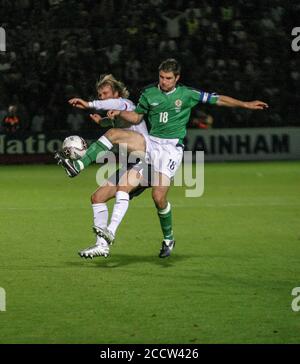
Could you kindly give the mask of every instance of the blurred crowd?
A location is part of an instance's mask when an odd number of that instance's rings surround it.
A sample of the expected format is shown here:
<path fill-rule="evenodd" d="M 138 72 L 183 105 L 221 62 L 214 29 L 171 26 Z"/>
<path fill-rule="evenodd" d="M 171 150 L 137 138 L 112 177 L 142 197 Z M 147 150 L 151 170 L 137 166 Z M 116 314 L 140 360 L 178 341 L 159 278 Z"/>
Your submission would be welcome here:
<path fill-rule="evenodd" d="M 89 129 L 88 114 L 71 109 L 67 103 L 68 98 L 77 96 L 87 99 L 96 98 L 95 84 L 101 73 L 112 73 L 126 84 L 131 93 L 131 99 L 136 102 L 143 86 L 157 81 L 157 66 L 164 58 L 175 57 L 182 62 L 182 83 L 211 92 L 229 95 L 243 100 L 260 99 L 269 103 L 270 109 L 264 113 L 204 106 L 193 111 L 190 126 L 202 128 L 276 126 L 300 126 L 299 113 L 300 95 L 298 89 L 300 78 L 300 55 L 291 50 L 291 31 L 300 18 L 300 4 L 291 1 L 269 0 L 200 0 L 196 1 L 176 0 L 149 0 L 145 2 L 134 0 L 89 0 L 85 1 L 65 0 L 0 0 L 1 25 L 6 31 L 6 52 L 0 52 L 0 114 L 2 130 L 7 131 L 16 130 L 15 122 L 12 129 L 7 119 L 12 111 L 18 120 L 17 129 L 35 132 L 63 130 L 81 131 Z"/>

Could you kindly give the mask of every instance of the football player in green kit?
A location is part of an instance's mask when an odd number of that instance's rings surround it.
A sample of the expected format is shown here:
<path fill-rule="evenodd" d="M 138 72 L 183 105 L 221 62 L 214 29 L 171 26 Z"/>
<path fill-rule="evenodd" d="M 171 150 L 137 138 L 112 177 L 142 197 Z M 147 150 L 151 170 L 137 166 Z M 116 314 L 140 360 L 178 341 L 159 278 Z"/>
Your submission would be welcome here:
<path fill-rule="evenodd" d="M 112 110 L 107 113 L 110 118 L 120 118 L 133 124 L 139 124 L 145 115 L 148 119 L 150 124 L 150 135 L 142 135 L 132 131 L 126 131 L 114 128 L 108 131 L 89 147 L 84 157 L 76 161 L 72 161 L 61 156 L 60 163 L 70 177 L 76 176 L 85 168 L 112 149 L 114 144 L 127 144 L 128 152 L 133 152 L 154 168 L 155 179 L 152 185 L 152 197 L 156 206 L 163 235 L 163 243 L 158 257 L 164 258 L 169 256 L 175 245 L 172 224 L 171 204 L 167 201 L 167 195 L 170 187 L 170 183 L 181 163 L 183 155 L 183 140 L 186 134 L 186 129 L 192 108 L 199 103 L 207 103 L 219 106 L 234 107 L 256 110 L 268 108 L 267 104 L 261 101 L 241 101 L 228 96 L 213 94 L 177 84 L 179 80 L 181 68 L 176 59 L 167 59 L 159 65 L 159 80 L 158 84 L 151 85 L 145 88 L 140 97 L 138 105 L 134 111 L 126 111 Z M 113 237 L 109 231 L 103 230 L 99 234 L 111 242 Z M 119 190 L 126 192 L 126 187 L 118 186 Z"/>

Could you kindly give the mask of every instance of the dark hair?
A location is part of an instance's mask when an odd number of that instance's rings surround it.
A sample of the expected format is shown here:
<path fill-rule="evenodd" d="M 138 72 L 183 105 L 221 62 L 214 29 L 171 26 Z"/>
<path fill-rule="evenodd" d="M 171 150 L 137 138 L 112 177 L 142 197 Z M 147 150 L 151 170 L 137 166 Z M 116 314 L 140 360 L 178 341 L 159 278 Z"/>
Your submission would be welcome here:
<path fill-rule="evenodd" d="M 169 72 L 173 72 L 175 76 L 180 75 L 181 70 L 181 66 L 177 60 L 172 58 L 171 58 L 164 60 L 159 66 L 159 71 Z"/>

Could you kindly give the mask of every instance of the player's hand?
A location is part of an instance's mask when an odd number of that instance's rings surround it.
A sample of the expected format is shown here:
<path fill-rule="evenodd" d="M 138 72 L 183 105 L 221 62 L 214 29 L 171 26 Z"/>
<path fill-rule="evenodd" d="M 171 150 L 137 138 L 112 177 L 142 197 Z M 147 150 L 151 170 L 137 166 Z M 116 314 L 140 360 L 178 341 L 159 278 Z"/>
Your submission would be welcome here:
<path fill-rule="evenodd" d="M 246 102 L 245 103 L 246 108 L 255 110 L 266 109 L 269 107 L 267 103 L 266 103 L 258 100 L 254 100 L 256 101 Z"/>
<path fill-rule="evenodd" d="M 73 98 L 69 100 L 68 99 L 68 103 L 74 107 L 82 109 L 86 109 L 89 108 L 88 102 L 82 99 L 78 98 Z"/>
<path fill-rule="evenodd" d="M 119 110 L 110 110 L 107 112 L 107 116 L 111 119 L 113 120 L 114 119 L 120 115 L 121 111 Z"/>
<path fill-rule="evenodd" d="M 99 125 L 101 123 L 102 119 L 102 117 L 98 114 L 91 114 L 89 115 L 92 120 L 97 124 Z"/>

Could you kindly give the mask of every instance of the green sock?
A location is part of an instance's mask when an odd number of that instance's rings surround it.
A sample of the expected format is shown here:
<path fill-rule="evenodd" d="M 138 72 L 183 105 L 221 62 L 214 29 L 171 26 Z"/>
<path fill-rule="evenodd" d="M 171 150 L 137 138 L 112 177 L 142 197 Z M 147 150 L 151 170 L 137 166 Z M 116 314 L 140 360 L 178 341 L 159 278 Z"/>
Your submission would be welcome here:
<path fill-rule="evenodd" d="M 97 142 L 92 143 L 88 149 L 83 157 L 79 159 L 74 162 L 75 166 L 79 171 L 96 161 L 97 158 L 102 156 L 106 154 L 108 150 L 110 150 L 107 146 L 98 140 Z M 100 155 L 98 154 L 101 153 Z"/>
<path fill-rule="evenodd" d="M 161 210 L 159 209 L 157 210 L 160 221 L 160 223 L 163 234 L 164 239 L 173 240 L 172 220 L 172 216 L 171 207 L 170 203 L 168 203 L 166 208 Z"/>

